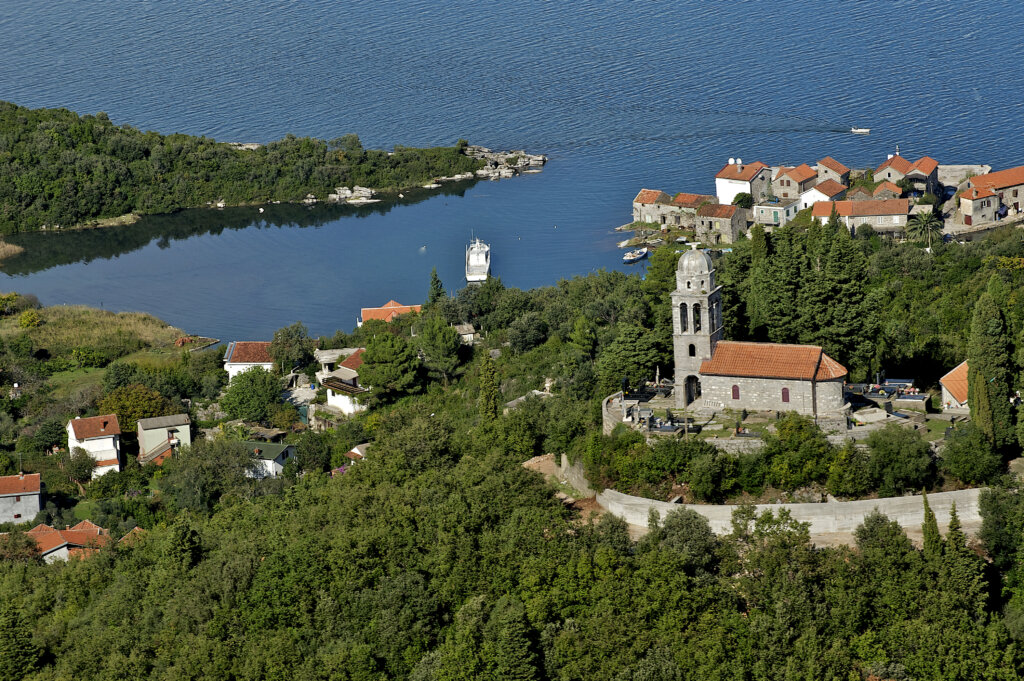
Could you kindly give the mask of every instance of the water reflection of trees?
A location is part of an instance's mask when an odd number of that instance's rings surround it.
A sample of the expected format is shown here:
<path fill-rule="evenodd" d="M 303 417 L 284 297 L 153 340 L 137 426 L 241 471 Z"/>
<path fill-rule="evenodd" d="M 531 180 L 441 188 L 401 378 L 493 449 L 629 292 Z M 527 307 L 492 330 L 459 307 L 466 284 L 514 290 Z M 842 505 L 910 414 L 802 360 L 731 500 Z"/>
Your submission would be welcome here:
<path fill-rule="evenodd" d="M 385 214 L 398 205 L 409 205 L 440 196 L 462 196 L 476 180 L 447 184 L 436 190 L 405 190 L 403 198 L 392 197 L 379 203 L 358 206 L 325 204 L 313 206 L 290 204 L 265 205 L 263 214 L 254 206 L 220 209 L 191 209 L 165 215 L 146 216 L 137 223 L 129 226 L 55 232 L 31 232 L 6 237 L 7 241 L 23 246 L 26 251 L 4 261 L 0 266 L 0 271 L 10 275 L 26 275 L 61 265 L 111 258 L 140 249 L 155 241 L 160 249 L 170 248 L 172 241 L 210 234 L 217 235 L 226 230 L 239 230 L 249 228 L 318 227 L 343 218 L 360 218 Z"/>

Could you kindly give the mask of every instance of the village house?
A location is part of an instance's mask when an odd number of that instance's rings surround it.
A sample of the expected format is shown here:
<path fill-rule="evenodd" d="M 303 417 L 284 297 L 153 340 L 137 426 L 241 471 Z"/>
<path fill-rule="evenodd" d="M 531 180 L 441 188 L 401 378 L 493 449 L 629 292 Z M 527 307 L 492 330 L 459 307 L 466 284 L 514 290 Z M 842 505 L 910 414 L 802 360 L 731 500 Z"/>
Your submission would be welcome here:
<path fill-rule="evenodd" d="M 361 315 L 357 322 L 357 327 L 361 327 L 366 320 L 375 319 L 390 322 L 398 316 L 412 312 L 420 312 L 422 305 L 404 305 L 390 299 L 384 306 L 372 308 L 361 308 Z"/>
<path fill-rule="evenodd" d="M 679 192 L 673 198 L 661 191 L 656 190 L 642 189 L 634 200 L 633 205 L 633 217 L 635 221 L 686 228 L 693 228 L 697 209 L 702 205 L 709 203 L 719 203 L 715 196 Z"/>
<path fill-rule="evenodd" d="M 160 465 L 173 454 L 176 449 L 182 446 L 190 446 L 192 442 L 190 428 L 191 422 L 189 416 L 185 414 L 173 415 L 141 419 L 137 420 L 137 432 L 139 447 L 138 460 L 140 464 L 153 463 Z"/>
<path fill-rule="evenodd" d="M 716 409 L 794 411 L 815 417 L 840 413 L 846 408 L 843 390 L 847 370 L 816 346 L 723 341 L 721 286 L 716 286 L 714 269 L 709 255 L 692 249 L 682 255 L 677 266 L 677 288 L 671 295 L 672 304 L 675 371 L 675 403 L 680 408 L 696 405 Z"/>
<path fill-rule="evenodd" d="M 819 181 L 819 183 L 827 180 L 831 180 L 839 184 L 849 186 L 850 175 L 851 169 L 831 157 L 826 157 L 818 162 L 816 169 Z"/>
<path fill-rule="evenodd" d="M 741 159 L 731 159 L 715 176 L 716 192 L 718 202 L 725 205 L 731 204 L 738 193 L 748 193 L 756 204 L 768 198 L 771 188 L 771 168 L 760 162 L 744 164 Z"/>
<path fill-rule="evenodd" d="M 746 228 L 746 210 L 733 205 L 711 204 L 704 204 L 697 211 L 696 239 L 704 243 L 714 244 L 725 243 L 733 243 Z"/>
<path fill-rule="evenodd" d="M 888 181 L 883 181 L 876 186 L 871 195 L 873 200 L 883 200 L 900 198 L 904 191 L 897 185 Z"/>
<path fill-rule="evenodd" d="M 834 208 L 843 224 L 853 233 L 862 223 L 871 226 L 876 232 L 890 234 L 903 233 L 906 229 L 909 210 L 909 199 L 891 199 L 889 200 L 857 201 L 848 200 L 831 202 L 817 202 L 812 208 L 812 217 L 819 219 L 823 223 L 828 221 Z"/>
<path fill-rule="evenodd" d="M 775 196 L 781 199 L 798 198 L 817 184 L 818 178 L 817 172 L 805 163 L 795 167 L 789 167 L 783 166 L 779 168 L 772 182 L 772 191 Z"/>
<path fill-rule="evenodd" d="M 764 202 L 755 204 L 751 210 L 751 219 L 756 223 L 776 227 L 780 227 L 786 224 L 795 217 L 800 208 L 798 199 L 791 199 L 781 200 L 777 199 L 772 202 Z"/>
<path fill-rule="evenodd" d="M 997 219 L 1005 215 L 1015 215 L 1021 213 L 1021 207 L 1024 202 L 1024 165 L 1012 168 L 975 176 L 967 181 L 968 190 L 961 194 L 960 206 L 965 224 L 979 223 Z M 972 193 L 970 198 L 965 198 L 972 189 L 977 191 Z M 992 215 L 987 219 L 982 218 L 988 215 Z"/>
<path fill-rule="evenodd" d="M 813 206 L 815 202 L 824 201 L 835 201 L 843 199 L 848 187 L 832 179 L 827 179 L 820 182 L 810 189 L 802 193 L 799 200 L 799 209 L 802 210 Z"/>
<path fill-rule="evenodd" d="M 250 441 L 246 441 L 242 443 L 256 458 L 257 470 L 249 476 L 256 478 L 275 478 L 280 476 L 286 463 L 295 457 L 295 446 L 290 444 Z"/>
<path fill-rule="evenodd" d="M 873 177 L 875 181 L 889 181 L 897 185 L 903 179 L 909 180 L 914 191 L 928 192 L 938 195 L 940 188 L 937 171 L 938 162 L 927 156 L 923 157 L 912 163 L 900 155 L 898 149 L 896 153 L 892 155 L 874 171 Z"/>
<path fill-rule="evenodd" d="M 32 520 L 42 508 L 42 488 L 40 474 L 21 474 L 0 477 L 0 523 L 23 523 Z"/>
<path fill-rule="evenodd" d="M 228 344 L 224 360 L 224 367 L 228 374 L 229 382 L 237 375 L 253 368 L 260 368 L 269 372 L 274 371 L 274 362 L 269 352 L 271 342 L 259 341 L 236 341 Z"/>
<path fill-rule="evenodd" d="M 47 563 L 66 561 L 71 558 L 86 558 L 111 542 L 109 532 L 88 520 L 84 520 L 69 529 L 59 530 L 44 524 L 40 524 L 28 531 L 26 535 L 35 541 L 41 558 Z"/>
<path fill-rule="evenodd" d="M 461 342 L 466 345 L 474 345 L 479 338 L 479 335 L 476 331 L 474 326 L 470 323 L 464 323 L 453 325 L 454 329 L 459 336 Z"/>
<path fill-rule="evenodd" d="M 372 443 L 362 443 L 352 447 L 349 451 L 345 452 L 344 456 L 354 463 L 365 459 L 368 454 Z"/>
<path fill-rule="evenodd" d="M 68 435 L 68 450 L 71 454 L 76 447 L 85 450 L 96 462 L 93 472 L 93 479 L 112 471 L 120 471 L 120 428 L 116 414 L 109 414 L 88 418 L 77 418 L 69 421 L 66 428 Z"/>
<path fill-rule="evenodd" d="M 874 200 L 871 189 L 863 185 L 859 185 L 847 191 L 845 199 L 855 201 Z"/>
<path fill-rule="evenodd" d="M 341 361 L 342 355 L 334 355 L 335 351 L 318 351 L 317 358 L 321 363 L 323 369 L 316 374 L 317 379 L 327 391 L 327 406 L 338 410 L 341 414 L 349 415 L 366 410 L 366 405 L 360 403 L 357 398 L 369 390 L 359 384 L 359 369 L 362 365 L 365 348 L 345 349 L 349 351 Z"/>
<path fill-rule="evenodd" d="M 968 411 L 968 362 L 964 361 L 940 379 L 942 405 L 944 411 L 964 412 Z"/>

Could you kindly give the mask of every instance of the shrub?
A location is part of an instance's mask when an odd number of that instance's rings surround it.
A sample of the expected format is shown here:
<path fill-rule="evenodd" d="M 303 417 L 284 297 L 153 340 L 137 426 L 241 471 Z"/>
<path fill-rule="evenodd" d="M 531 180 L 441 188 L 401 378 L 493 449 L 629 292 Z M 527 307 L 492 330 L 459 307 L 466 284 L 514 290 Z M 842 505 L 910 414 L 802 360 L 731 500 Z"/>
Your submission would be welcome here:
<path fill-rule="evenodd" d="M 29 309 L 22 312 L 19 316 L 18 323 L 21 328 L 32 328 L 37 327 L 42 324 L 42 319 L 38 312 L 33 309 Z"/>
<path fill-rule="evenodd" d="M 1002 472 L 1004 468 L 1000 455 L 994 451 L 987 439 L 979 428 L 972 423 L 956 429 L 950 436 L 941 452 L 940 469 L 967 484 L 981 484 L 990 482 Z"/>
<path fill-rule="evenodd" d="M 933 463 L 928 444 L 917 431 L 907 429 L 897 424 L 889 424 L 885 428 L 873 432 L 869 437 L 867 442 L 869 450 L 868 470 L 880 496 L 896 496 L 911 490 L 918 490 L 928 486 L 933 479 L 934 471 Z"/>

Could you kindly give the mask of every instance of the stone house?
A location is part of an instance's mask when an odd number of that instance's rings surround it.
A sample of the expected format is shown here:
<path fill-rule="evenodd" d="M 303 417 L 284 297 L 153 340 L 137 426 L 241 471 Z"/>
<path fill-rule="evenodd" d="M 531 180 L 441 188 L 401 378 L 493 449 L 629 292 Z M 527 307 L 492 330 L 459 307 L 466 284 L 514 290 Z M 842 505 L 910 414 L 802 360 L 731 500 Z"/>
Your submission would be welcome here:
<path fill-rule="evenodd" d="M 845 199 L 848 200 L 858 201 L 873 200 L 872 191 L 863 185 L 859 185 L 847 191 Z"/>
<path fill-rule="evenodd" d="M 37 525 L 25 534 L 35 541 L 41 558 L 47 563 L 66 561 L 71 558 L 86 558 L 111 542 L 109 532 L 88 520 L 84 520 L 69 529 L 59 530 L 44 524 Z"/>
<path fill-rule="evenodd" d="M 897 185 L 888 181 L 882 181 L 872 192 L 872 200 L 878 200 L 893 199 L 900 198 L 904 191 Z"/>
<path fill-rule="evenodd" d="M 929 157 L 925 156 L 912 163 L 897 152 L 875 169 L 873 177 L 875 181 L 889 181 L 897 185 L 900 180 L 906 179 L 910 181 L 914 190 L 938 195 L 940 188 L 937 171 L 939 162 Z"/>
<path fill-rule="evenodd" d="M 909 211 L 909 199 L 889 199 L 890 200 L 817 202 L 812 208 L 812 217 L 817 218 L 824 223 L 828 221 L 834 207 L 842 224 L 853 232 L 862 224 L 869 224 L 876 232 L 890 234 L 903 233 L 906 229 Z"/>
<path fill-rule="evenodd" d="M 96 462 L 93 472 L 94 479 L 111 471 L 120 471 L 120 428 L 116 414 L 109 414 L 88 418 L 77 418 L 69 421 L 66 428 L 68 435 L 68 450 L 71 454 L 75 448 L 85 449 Z"/>
<path fill-rule="evenodd" d="M 744 164 L 741 159 L 730 159 L 728 163 L 715 175 L 716 195 L 719 203 L 727 205 L 732 203 L 738 193 L 747 193 L 751 195 L 755 203 L 763 201 L 768 198 L 771 188 L 771 168 L 760 162 Z"/>
<path fill-rule="evenodd" d="M 959 203 L 961 218 L 965 225 L 981 224 L 994 221 L 998 218 L 998 212 L 1000 208 L 1000 202 L 997 194 L 989 189 L 981 189 L 974 187 L 961 192 Z"/>
<path fill-rule="evenodd" d="M 1015 215 L 1021 213 L 1024 202 L 1024 165 L 1008 169 L 975 176 L 968 180 L 968 189 L 976 189 L 982 192 L 990 192 L 994 197 L 986 195 L 977 197 L 992 200 L 992 205 L 986 207 L 995 209 L 995 214 L 998 218 L 1003 215 Z M 965 218 L 969 215 L 963 208 L 964 195 L 961 194 L 961 210 Z M 970 213 L 974 222 L 982 222 L 974 213 Z M 972 205 L 973 210 L 981 207 Z"/>
<path fill-rule="evenodd" d="M 839 183 L 831 179 L 826 179 L 801 194 L 799 201 L 799 209 L 802 210 L 811 207 L 818 201 L 835 201 L 843 199 L 847 190 L 847 186 Z"/>
<path fill-rule="evenodd" d="M 634 200 L 633 205 L 633 220 L 661 225 L 688 228 L 694 228 L 696 211 L 702 205 L 709 203 L 718 203 L 717 198 L 713 196 L 679 192 L 673 198 L 661 191 L 656 190 L 642 189 Z"/>
<path fill-rule="evenodd" d="M 850 178 L 851 169 L 831 157 L 826 157 L 818 162 L 816 169 L 819 181 L 832 180 L 839 184 L 848 186 Z"/>
<path fill-rule="evenodd" d="M 160 465 L 170 457 L 176 449 L 182 446 L 190 446 L 192 442 L 190 427 L 191 421 L 187 414 L 173 415 L 141 419 L 137 420 L 137 432 L 139 447 L 138 460 L 140 464 L 153 463 Z"/>
<path fill-rule="evenodd" d="M 964 361 L 940 379 L 943 411 L 968 411 L 968 362 Z"/>
<path fill-rule="evenodd" d="M 0 523 L 23 523 L 32 520 L 41 509 L 42 487 L 40 474 L 21 474 L 0 477 Z"/>
<path fill-rule="evenodd" d="M 686 251 L 680 258 L 676 274 L 677 286 L 671 295 L 675 373 L 675 402 L 677 407 L 733 408 L 737 409 L 791 411 L 816 416 L 839 413 L 845 409 L 843 386 L 847 370 L 816 346 L 733 342 L 722 340 L 721 287 L 716 286 L 714 269 L 710 257 L 701 251 Z"/>
<path fill-rule="evenodd" d="M 274 362 L 269 353 L 270 342 L 258 341 L 232 341 L 228 345 L 224 360 L 224 367 L 228 374 L 229 382 L 237 375 L 252 368 L 257 367 L 270 372 L 274 371 Z"/>
<path fill-rule="evenodd" d="M 454 329 L 459 336 L 461 342 L 466 345 L 474 345 L 479 339 L 479 335 L 472 323 L 463 323 L 461 324 L 452 325 Z"/>
<path fill-rule="evenodd" d="M 792 219 L 800 209 L 798 200 L 794 199 L 779 200 L 755 204 L 751 210 L 751 219 L 756 223 L 780 228 Z"/>
<path fill-rule="evenodd" d="M 696 239 L 701 242 L 714 244 L 725 243 L 733 243 L 746 228 L 746 211 L 734 205 L 710 204 L 704 204 L 697 210 L 696 221 Z"/>
<path fill-rule="evenodd" d="M 795 167 L 780 167 L 772 182 L 772 191 L 775 197 L 782 199 L 798 198 L 817 184 L 818 180 L 817 172 L 805 163 Z"/>

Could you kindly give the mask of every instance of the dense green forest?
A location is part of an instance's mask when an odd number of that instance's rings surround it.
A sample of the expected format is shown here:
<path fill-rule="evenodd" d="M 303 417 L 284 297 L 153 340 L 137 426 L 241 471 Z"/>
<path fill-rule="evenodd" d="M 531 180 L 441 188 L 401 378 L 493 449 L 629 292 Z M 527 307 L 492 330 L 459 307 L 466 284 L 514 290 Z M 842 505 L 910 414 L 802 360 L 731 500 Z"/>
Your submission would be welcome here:
<path fill-rule="evenodd" d="M 754 235 L 717 259 L 729 337 L 816 342 L 861 376 L 877 370 L 922 376 L 925 386 L 968 355 L 984 379 L 971 399 L 990 407 L 952 435 L 938 459 L 914 431 L 884 432 L 864 450 L 832 447 L 808 420 L 786 415 L 758 457 L 726 457 L 693 436 L 648 444 L 628 433 L 599 434 L 599 398 L 629 381 L 671 374 L 669 303 L 677 254 L 656 251 L 645 278 L 605 271 L 527 292 L 505 286 L 497 279 L 449 294 L 434 277 L 422 312 L 317 339 L 320 348 L 366 347 L 360 378 L 371 387 L 367 411 L 323 433 L 294 430 L 298 459 L 277 480 L 253 481 L 245 430 L 225 427 L 161 467 L 132 465 L 91 482 L 73 457 L 47 456 L 68 417 L 112 410 L 124 419 L 186 408 L 204 428 L 243 414 L 292 431 L 299 416 L 276 397 L 259 371 L 225 389 L 218 349 L 189 353 L 164 347 L 179 332 L 134 318 L 121 318 L 117 332 L 16 295 L 0 299 L 1 472 L 41 471 L 53 494 L 37 521 L 64 527 L 86 516 L 120 536 L 136 525 L 146 532 L 79 562 L 42 566 L 16 526 L 0 546 L 0 678 L 491 679 L 1015 679 L 1024 668 L 1024 496 L 1004 463 L 1021 452 L 1006 393 L 1020 387 L 1024 238 L 1011 230 L 973 244 L 922 245 L 847 235 L 826 225 Z M 658 494 L 667 480 L 683 481 L 702 499 L 823 485 L 849 496 L 935 488 L 939 479 L 986 483 L 981 537 L 968 542 L 955 518 L 929 518 L 920 548 L 883 516 L 868 517 L 851 547 L 815 548 L 805 527 L 784 516 L 738 510 L 730 536 L 714 536 L 699 515 L 677 511 L 636 542 L 614 518 L 591 519 L 554 498 L 552 487 L 520 465 L 533 455 L 562 451 L 584 462 L 592 482 Z M 312 371 L 312 340 L 298 323 L 275 333 L 271 352 L 280 367 Z M 552 378 L 554 396 L 503 413 L 503 403 L 543 384 Z M 486 333 L 481 346 L 461 346 L 449 324 L 468 320 Z M 849 335 L 816 330 L 812 319 L 826 306 L 831 323 L 848 323 Z M 232 414 L 207 422 L 197 414 L 215 399 Z M 344 453 L 370 441 L 370 457 L 353 465 Z M 14 379 L 26 388 L 18 398 L 6 397 Z"/>
<path fill-rule="evenodd" d="M 328 141 L 291 135 L 253 150 L 241 149 L 203 137 L 140 131 L 128 125 L 115 126 L 104 113 L 82 116 L 65 109 L 30 109 L 0 101 L 0 235 L 55 226 L 69 227 L 91 220 L 130 213 L 147 214 L 165 213 L 222 200 L 229 204 L 300 200 L 310 193 L 322 200 L 338 186 L 366 186 L 378 189 L 393 189 L 421 185 L 435 178 L 477 170 L 483 163 L 462 153 L 465 141 L 456 146 L 421 149 L 396 146 L 392 152 L 364 149 L 356 135 L 350 134 Z"/>

